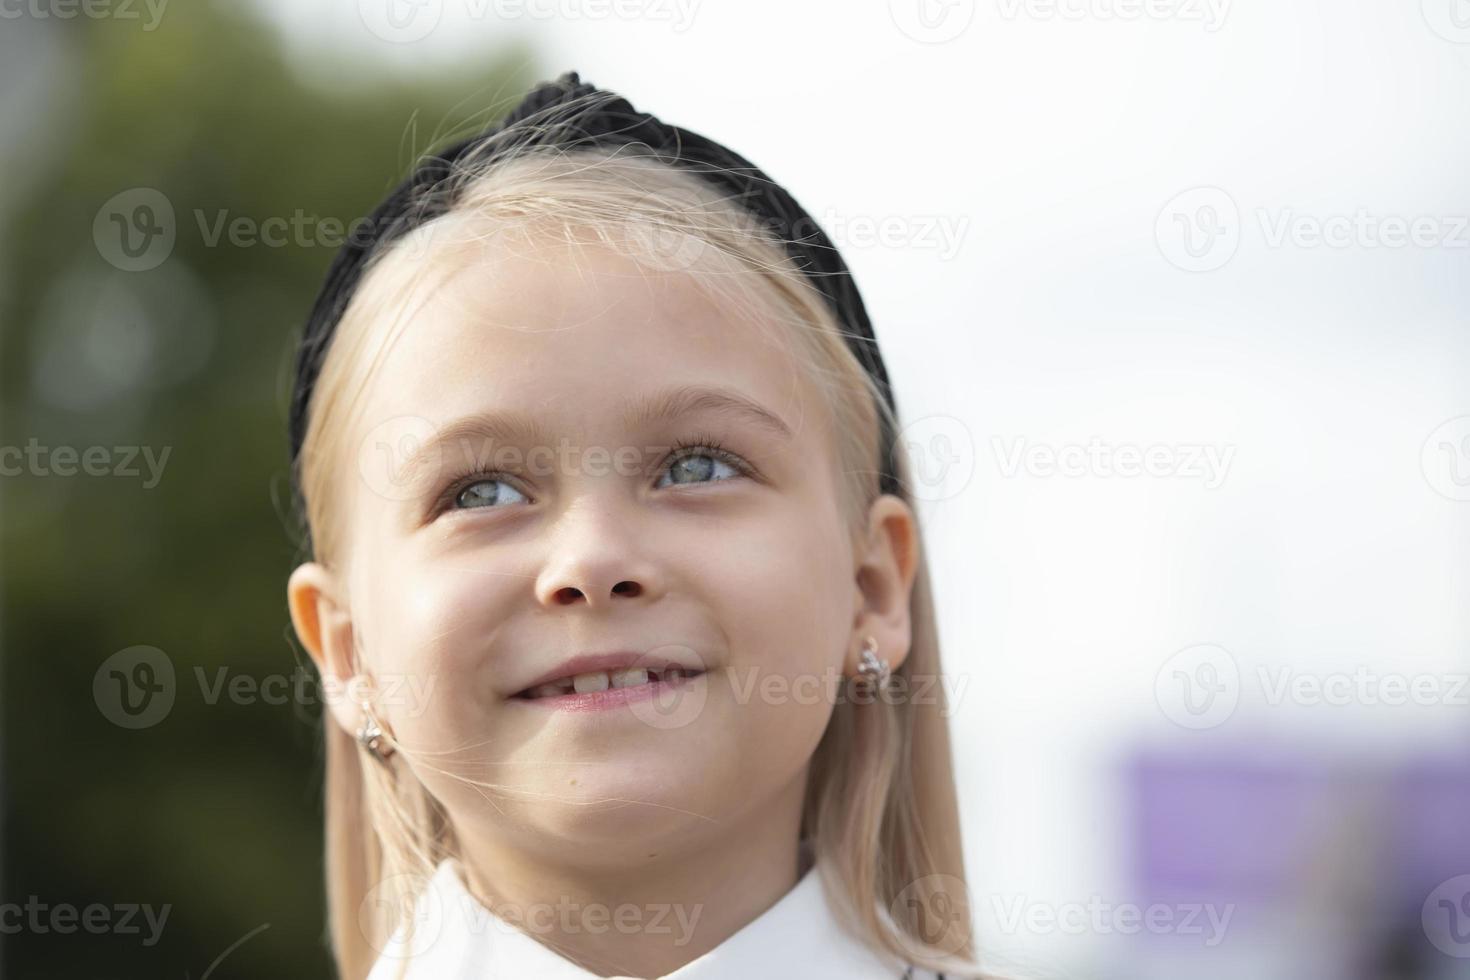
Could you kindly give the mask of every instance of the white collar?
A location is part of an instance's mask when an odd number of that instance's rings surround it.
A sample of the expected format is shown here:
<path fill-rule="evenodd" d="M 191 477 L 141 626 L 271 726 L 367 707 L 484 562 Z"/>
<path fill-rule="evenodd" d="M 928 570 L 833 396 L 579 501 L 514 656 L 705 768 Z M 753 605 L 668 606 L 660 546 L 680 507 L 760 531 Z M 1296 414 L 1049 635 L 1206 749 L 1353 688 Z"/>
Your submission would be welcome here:
<path fill-rule="evenodd" d="M 505 978 L 547 980 L 603 980 L 486 909 L 466 888 L 453 858 L 440 862 L 421 899 L 417 937 L 404 946 L 396 935 L 382 952 L 366 980 L 396 980 L 403 956 L 416 953 L 404 977 L 408 980 L 480 980 Z M 813 865 L 781 899 L 720 944 L 688 964 L 656 980 L 785 980 L 897 980 L 904 975 L 904 965 L 890 965 L 839 926 L 826 900 L 817 868 Z M 925 970 L 913 969 L 913 978 L 933 976 Z"/>

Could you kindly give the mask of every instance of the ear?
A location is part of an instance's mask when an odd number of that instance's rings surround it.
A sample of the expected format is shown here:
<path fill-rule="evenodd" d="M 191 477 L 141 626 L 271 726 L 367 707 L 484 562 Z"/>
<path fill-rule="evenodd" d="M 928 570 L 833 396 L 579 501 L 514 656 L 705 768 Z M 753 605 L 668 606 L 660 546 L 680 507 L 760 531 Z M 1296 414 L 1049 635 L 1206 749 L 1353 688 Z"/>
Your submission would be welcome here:
<path fill-rule="evenodd" d="M 859 556 L 855 573 L 857 608 L 844 671 L 850 676 L 856 676 L 865 637 L 872 636 L 878 645 L 877 656 L 888 661 L 891 669 L 896 672 L 908 655 L 912 640 L 910 602 L 919 559 L 917 516 L 906 502 L 892 494 L 879 495 L 870 508 L 865 551 Z"/>
<path fill-rule="evenodd" d="M 317 667 L 325 691 L 344 692 L 351 690 L 348 683 L 358 674 L 354 652 L 352 624 L 338 577 L 324 565 L 310 561 L 297 567 L 288 580 L 288 605 L 295 632 Z M 356 731 L 360 718 L 360 709 L 349 697 L 328 695 L 325 699 L 337 723 L 350 734 Z"/>

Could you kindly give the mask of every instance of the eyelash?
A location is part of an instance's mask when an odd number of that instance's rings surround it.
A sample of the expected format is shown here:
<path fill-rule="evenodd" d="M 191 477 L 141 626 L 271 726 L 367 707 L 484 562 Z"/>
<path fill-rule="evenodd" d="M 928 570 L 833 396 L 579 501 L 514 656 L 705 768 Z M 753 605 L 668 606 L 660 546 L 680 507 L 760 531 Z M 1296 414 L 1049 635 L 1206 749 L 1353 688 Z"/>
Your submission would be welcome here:
<path fill-rule="evenodd" d="M 706 455 L 729 465 L 741 475 L 749 477 L 754 475 L 754 469 L 740 457 L 726 448 L 718 438 L 711 436 L 696 436 L 690 439 L 678 441 L 669 451 L 657 472 L 660 476 L 673 465 L 687 456 Z M 433 505 L 430 516 L 435 517 L 447 511 L 456 509 L 471 510 L 480 508 L 455 508 L 456 503 L 460 494 L 474 484 L 491 480 L 507 482 L 504 478 L 508 475 L 503 471 L 479 471 L 461 475 L 452 479 Z M 725 482 L 724 480 L 705 481 L 711 483 Z"/>

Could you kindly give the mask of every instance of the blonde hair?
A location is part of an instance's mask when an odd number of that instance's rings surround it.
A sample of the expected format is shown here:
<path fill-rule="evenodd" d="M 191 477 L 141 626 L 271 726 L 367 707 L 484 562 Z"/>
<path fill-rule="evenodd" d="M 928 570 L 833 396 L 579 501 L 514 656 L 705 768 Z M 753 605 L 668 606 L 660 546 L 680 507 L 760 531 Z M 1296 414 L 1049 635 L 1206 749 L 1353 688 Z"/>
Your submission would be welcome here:
<path fill-rule="evenodd" d="M 854 545 L 865 530 L 867 509 L 880 493 L 880 422 L 898 429 L 877 384 L 854 355 L 829 304 L 791 260 L 780 239 L 703 178 L 636 148 L 551 150 L 526 146 L 490 160 L 469 158 L 457 165 L 450 206 L 376 256 L 338 324 L 315 386 L 297 472 L 315 561 L 341 568 L 351 544 L 343 536 L 341 472 L 355 470 L 349 448 L 354 407 L 407 316 L 384 317 L 383 309 L 404 303 L 449 264 L 423 261 L 516 229 L 613 247 L 647 265 L 689 274 L 701 287 L 733 300 L 726 309 L 761 312 L 751 322 L 781 323 L 798 361 L 827 395 L 843 481 L 840 502 Z M 912 648 L 894 675 L 897 691 L 913 690 L 916 679 L 927 679 L 923 698 L 840 699 L 813 757 L 801 820 L 801 839 L 829 875 L 823 884 L 841 922 L 877 952 L 952 976 L 981 976 L 976 967 L 945 699 L 931 590 L 920 533 L 918 567 L 911 598 Z M 386 766 L 378 763 L 342 727 L 325 720 L 327 886 L 332 951 L 343 979 L 363 979 L 395 930 L 413 930 L 412 905 L 441 859 L 460 856 L 451 820 L 406 764 L 401 744 Z M 362 922 L 360 912 L 370 895 L 398 911 L 386 921 Z M 913 506 L 907 460 L 897 451 L 892 459 L 905 501 Z M 923 917 L 945 909 L 949 919 L 937 935 Z"/>

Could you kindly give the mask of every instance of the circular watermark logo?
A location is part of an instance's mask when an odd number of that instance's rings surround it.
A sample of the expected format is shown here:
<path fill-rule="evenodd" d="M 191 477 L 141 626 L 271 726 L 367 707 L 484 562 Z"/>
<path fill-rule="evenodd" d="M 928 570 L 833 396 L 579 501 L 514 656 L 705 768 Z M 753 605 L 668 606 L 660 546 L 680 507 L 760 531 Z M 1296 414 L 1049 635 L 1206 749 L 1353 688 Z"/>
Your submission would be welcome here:
<path fill-rule="evenodd" d="M 1470 414 L 1445 421 L 1431 432 L 1421 449 L 1421 468 L 1426 480 L 1435 491 L 1452 500 L 1470 502 Z"/>
<path fill-rule="evenodd" d="M 1217 727 L 1229 719 L 1237 707 L 1241 688 L 1239 669 L 1234 657 L 1222 647 L 1212 644 L 1200 644 L 1182 649 L 1168 658 L 1157 673 L 1155 681 L 1155 696 L 1157 704 L 1169 720 L 1183 727 L 1197 730 Z"/>
<path fill-rule="evenodd" d="M 177 232 L 174 210 L 168 198 L 158 190 L 146 187 L 136 187 L 116 194 L 101 206 L 94 217 L 93 230 L 94 243 L 101 257 L 116 269 L 129 272 L 145 271 L 155 268 L 167 259 L 174 248 Z"/>
<path fill-rule="evenodd" d="M 420 955 L 432 947 L 442 933 L 445 912 L 443 899 L 431 885 L 431 880 L 421 875 L 406 874 L 391 876 L 378 883 L 365 896 L 358 908 L 358 922 L 362 935 L 377 952 L 389 959 L 413 958 Z M 407 936 L 406 931 L 411 924 L 413 933 Z"/>
<path fill-rule="evenodd" d="M 361 21 L 371 34 L 388 43 L 408 44 L 424 39 L 438 27 L 443 13 L 443 0 L 358 0 L 358 11 Z"/>
<path fill-rule="evenodd" d="M 1421 10 L 1427 24 L 1440 37 L 1453 43 L 1462 44 L 1470 44 L 1470 3 L 1465 0 L 1421 0 Z"/>
<path fill-rule="evenodd" d="M 911 483 L 908 489 L 915 499 L 933 502 L 954 498 L 965 490 L 973 476 L 976 462 L 976 451 L 970 430 L 960 419 L 944 415 L 932 415 L 917 420 L 904 426 L 898 434 L 897 445 L 908 454 Z"/>
<path fill-rule="evenodd" d="M 1431 892 L 1422 907 L 1421 920 L 1426 936 L 1437 949 L 1449 956 L 1457 958 L 1470 958 L 1470 873 L 1452 878 L 1442 883 Z"/>
<path fill-rule="evenodd" d="M 976 10 L 975 0 L 889 0 L 890 17 L 902 33 L 911 39 L 922 43 L 935 44 L 951 41 L 965 32 L 973 21 Z"/>
<path fill-rule="evenodd" d="M 707 703 L 711 675 L 708 669 L 699 678 L 687 679 L 675 686 L 654 693 L 651 697 L 629 702 L 627 705 L 638 719 L 651 727 L 663 730 L 676 730 L 687 726 L 701 715 Z M 660 657 L 682 663 L 703 663 L 703 659 L 691 648 L 678 645 L 663 645 L 650 650 L 645 656 L 650 660 Z"/>
<path fill-rule="evenodd" d="M 1156 219 L 1155 234 L 1157 246 L 1165 259 L 1178 268 L 1193 272 L 1213 271 L 1222 267 L 1232 259 L 1238 249 L 1241 233 L 1239 210 L 1233 198 L 1221 188 L 1205 186 L 1191 189 L 1178 194 L 1165 205 Z"/>
<path fill-rule="evenodd" d="M 123 729 L 142 729 L 156 725 L 170 713 L 176 695 L 175 672 L 170 658 L 160 649 L 145 645 L 137 645 L 114 653 L 105 660 L 94 674 L 93 685 L 94 702 L 105 718 Z"/>
<path fill-rule="evenodd" d="M 904 927 L 898 930 L 900 944 L 914 948 L 908 950 L 909 954 L 947 956 L 957 954 L 969 938 L 970 926 L 965 908 L 968 904 L 965 882 L 955 876 L 944 874 L 933 874 L 919 878 L 902 889 L 889 905 L 889 915 L 894 922 Z"/>
<path fill-rule="evenodd" d="M 623 223 L 624 237 L 641 264 L 661 272 L 683 272 L 693 268 L 705 253 L 707 241 L 700 233 L 706 206 L 693 192 L 680 187 L 669 189 L 658 197 L 650 195 L 632 205 Z"/>
<path fill-rule="evenodd" d="M 438 472 L 442 464 L 442 453 L 430 445 L 437 428 L 428 419 L 415 416 L 396 416 L 377 425 L 369 432 L 360 445 L 358 455 L 358 472 L 369 490 L 385 500 L 402 501 L 410 499 L 431 475 Z"/>

